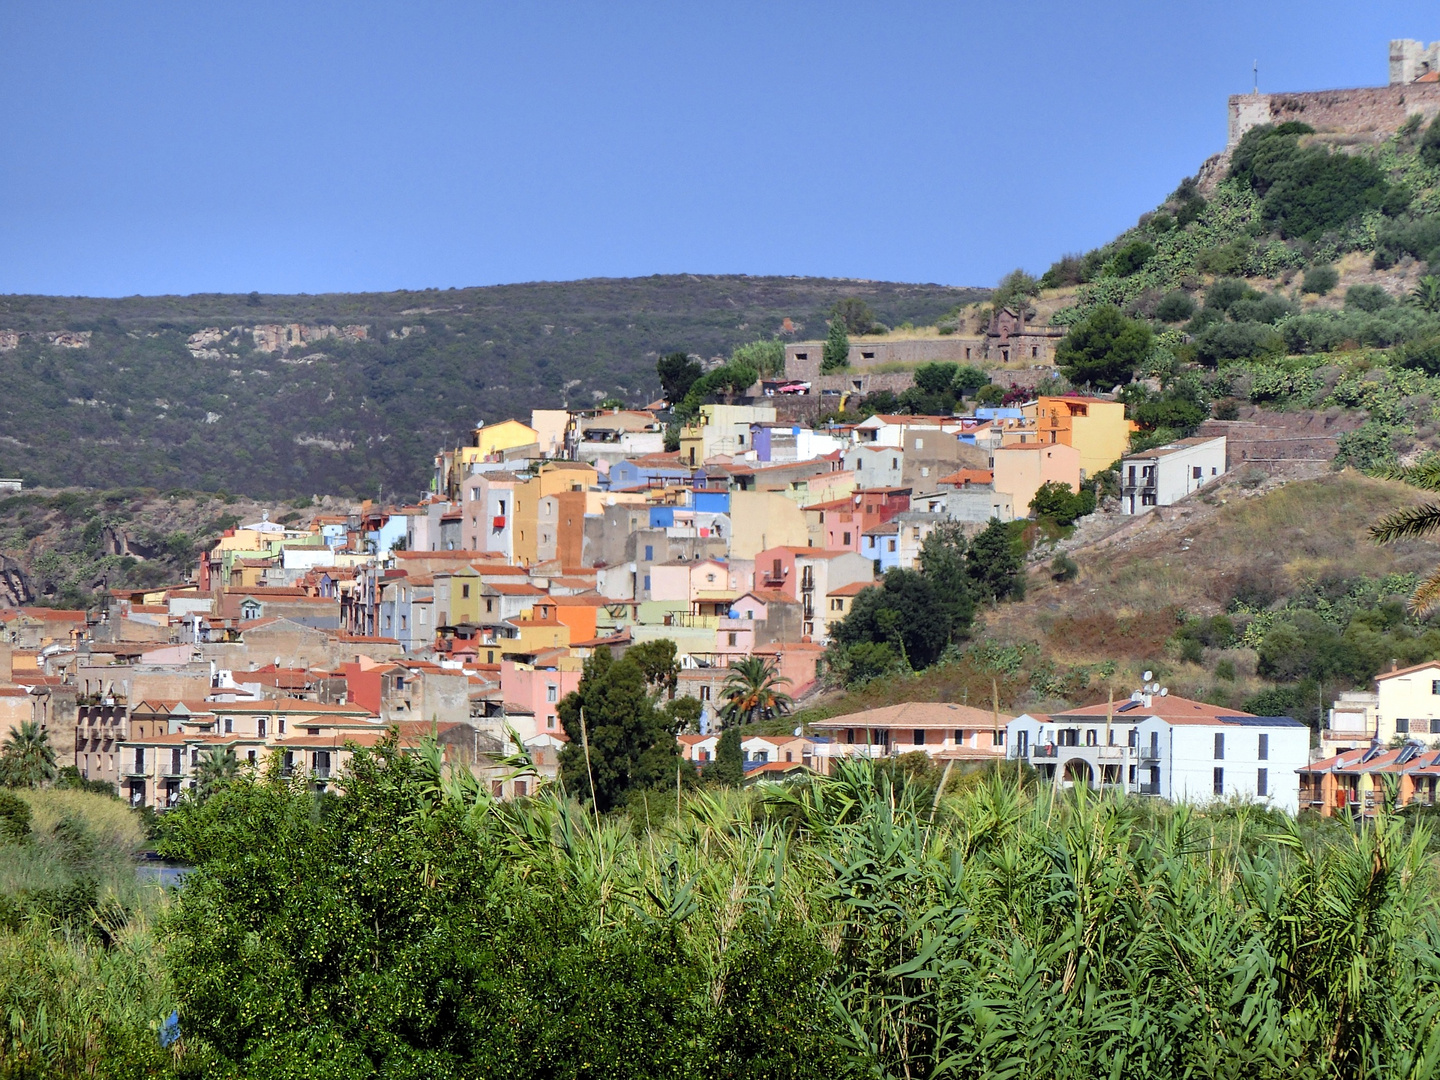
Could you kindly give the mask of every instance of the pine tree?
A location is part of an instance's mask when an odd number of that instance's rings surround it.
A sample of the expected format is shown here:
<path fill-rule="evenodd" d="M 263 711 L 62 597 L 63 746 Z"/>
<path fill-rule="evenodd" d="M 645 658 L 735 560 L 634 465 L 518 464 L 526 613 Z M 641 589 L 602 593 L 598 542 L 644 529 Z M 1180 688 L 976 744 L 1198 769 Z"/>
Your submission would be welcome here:
<path fill-rule="evenodd" d="M 707 780 L 729 786 L 739 786 L 743 781 L 744 768 L 740 729 L 733 725 L 722 732 L 717 744 L 715 760 L 704 769 L 704 775 Z"/>
<path fill-rule="evenodd" d="M 1024 567 L 1021 559 L 1014 549 L 1008 527 L 997 519 L 992 518 L 988 526 L 973 539 L 966 556 L 967 569 L 979 599 L 990 601 L 1009 599 L 1023 599 L 1025 591 Z"/>

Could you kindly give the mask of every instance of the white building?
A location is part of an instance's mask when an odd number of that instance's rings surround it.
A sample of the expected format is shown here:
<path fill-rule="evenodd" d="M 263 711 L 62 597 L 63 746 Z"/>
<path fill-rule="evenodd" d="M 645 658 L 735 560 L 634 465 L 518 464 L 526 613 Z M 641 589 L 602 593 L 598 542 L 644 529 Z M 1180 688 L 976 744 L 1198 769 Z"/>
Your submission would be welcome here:
<path fill-rule="evenodd" d="M 1288 717 L 1258 717 L 1187 699 L 1139 692 L 1127 701 L 1095 705 L 1049 716 L 1025 714 L 1008 723 L 1009 756 L 1029 761 L 1042 775 L 1059 783 L 1081 783 L 1191 803 L 1234 798 L 1262 801 L 1294 814 L 1299 808 L 1299 770 L 1309 763 L 1309 728 Z"/>
<path fill-rule="evenodd" d="M 1123 457 L 1121 467 L 1121 502 L 1123 512 L 1130 514 L 1145 513 L 1150 507 L 1171 505 L 1212 482 L 1226 472 L 1226 439 L 1222 436 L 1213 438 L 1188 438 L 1143 452 Z"/>
<path fill-rule="evenodd" d="M 1398 738 L 1408 739 L 1427 747 L 1440 747 L 1440 661 L 1429 661 L 1410 667 L 1391 670 L 1375 677 L 1375 692 L 1356 691 L 1340 694 L 1329 712 L 1326 728 L 1321 734 L 1322 751 L 1327 758 L 1344 750 L 1373 746 L 1388 746 Z"/>
<path fill-rule="evenodd" d="M 902 487 L 905 469 L 903 449 L 882 444 L 856 446 L 846 452 L 844 458 L 844 469 L 855 472 L 857 488 Z"/>

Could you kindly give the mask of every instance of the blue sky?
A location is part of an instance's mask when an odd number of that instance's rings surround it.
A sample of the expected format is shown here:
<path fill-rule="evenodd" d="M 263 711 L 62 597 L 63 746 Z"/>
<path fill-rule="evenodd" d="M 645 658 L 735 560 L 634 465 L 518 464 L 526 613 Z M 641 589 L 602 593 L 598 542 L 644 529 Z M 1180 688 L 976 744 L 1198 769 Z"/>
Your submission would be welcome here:
<path fill-rule="evenodd" d="M 986 286 L 1016 264 L 1039 272 L 1061 253 L 1097 245 L 1129 225 L 1224 144 L 1226 95 L 1247 90 L 1258 58 L 1262 90 L 1383 85 L 1390 37 L 1440 38 L 1440 9 L 1421 3 L 1274 2 L 954 3 L 509 3 L 81 3 L 0 1 L 0 292 L 109 295 L 219 291 L 304 292 L 378 290 L 678 272 L 826 275 Z"/>

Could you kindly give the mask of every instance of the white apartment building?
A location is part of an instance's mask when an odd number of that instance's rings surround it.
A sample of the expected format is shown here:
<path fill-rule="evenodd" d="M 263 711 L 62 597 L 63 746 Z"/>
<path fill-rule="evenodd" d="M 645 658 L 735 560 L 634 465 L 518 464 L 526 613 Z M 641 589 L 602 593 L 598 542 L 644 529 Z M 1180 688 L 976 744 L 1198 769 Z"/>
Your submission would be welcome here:
<path fill-rule="evenodd" d="M 1226 472 L 1226 439 L 1222 436 L 1213 438 L 1187 438 L 1137 454 L 1127 455 L 1121 462 L 1121 510 L 1129 515 L 1143 513 L 1153 507 L 1171 505 L 1214 481 Z"/>
<path fill-rule="evenodd" d="M 1261 801 L 1293 813 L 1299 809 L 1299 770 L 1309 763 L 1309 728 L 1288 717 L 1257 717 L 1178 697 L 1140 691 L 1124 702 L 1099 704 L 1049 716 L 1025 714 L 1008 723 L 1009 757 L 1029 761 L 1042 775 L 1064 784 L 1084 783 L 1094 788 L 1112 787 L 1134 793 L 1193 803 L 1233 798 Z"/>

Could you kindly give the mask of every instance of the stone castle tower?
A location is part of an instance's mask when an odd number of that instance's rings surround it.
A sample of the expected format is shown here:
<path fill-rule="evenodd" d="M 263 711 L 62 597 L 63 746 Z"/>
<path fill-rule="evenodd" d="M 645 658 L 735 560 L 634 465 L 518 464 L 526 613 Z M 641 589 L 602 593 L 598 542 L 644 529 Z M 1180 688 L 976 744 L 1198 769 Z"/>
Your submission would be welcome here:
<path fill-rule="evenodd" d="M 1421 40 L 1397 39 L 1390 42 L 1389 63 L 1389 82 L 1391 86 L 1412 84 L 1429 74 L 1435 82 L 1435 73 L 1440 73 L 1440 42 L 1434 42 L 1426 46 Z"/>

